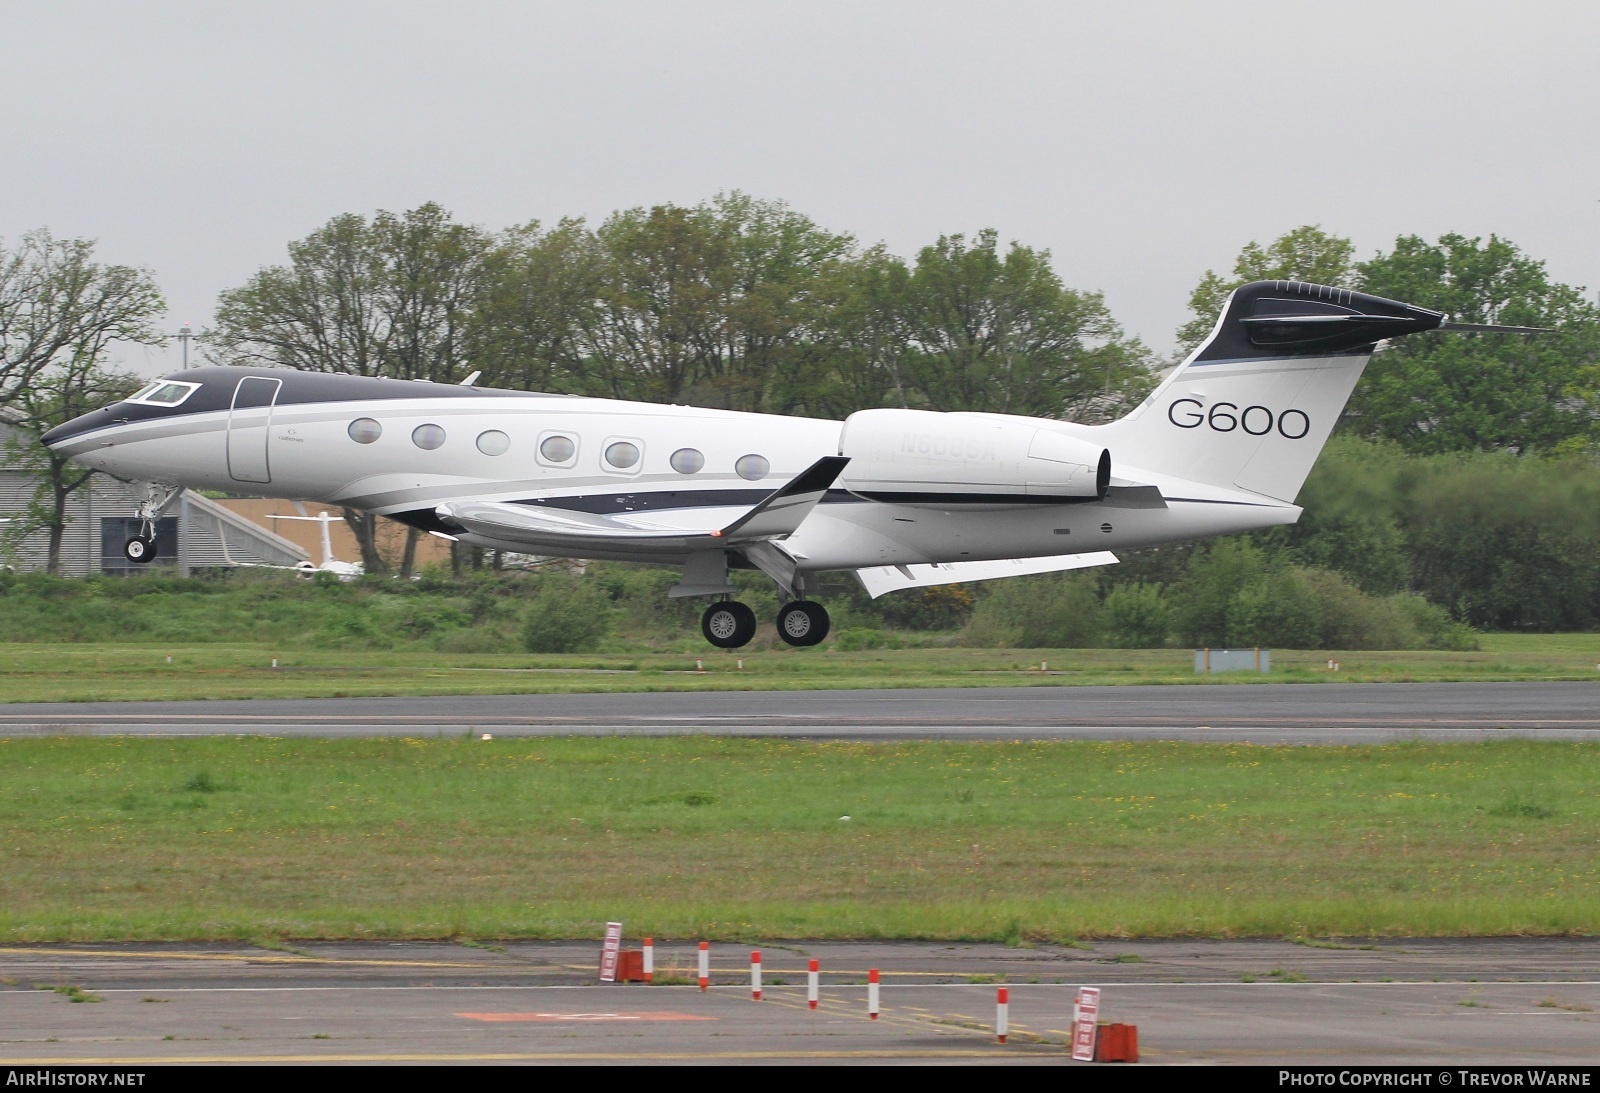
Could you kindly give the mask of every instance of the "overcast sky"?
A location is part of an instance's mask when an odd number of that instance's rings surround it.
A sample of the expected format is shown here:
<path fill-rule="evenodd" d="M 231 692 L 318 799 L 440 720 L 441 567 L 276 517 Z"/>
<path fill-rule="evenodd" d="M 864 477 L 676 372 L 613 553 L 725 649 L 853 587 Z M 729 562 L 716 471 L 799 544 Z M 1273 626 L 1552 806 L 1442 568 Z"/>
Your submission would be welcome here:
<path fill-rule="evenodd" d="M 404 209 L 435 199 L 463 220 L 493 227 L 665 202 L 696 203 L 728 188 L 785 201 L 825 225 L 908 256 L 941 234 L 995 227 L 1004 239 L 1048 249 L 1069 286 L 1101 290 L 1123 326 L 1165 352 L 1202 271 L 1228 268 L 1241 245 L 1311 222 L 1354 239 L 1365 258 L 1403 233 L 1502 234 L 1547 263 L 1557 280 L 1600 287 L 1600 3 L 1271 3 L 1045 3 L 471 2 L 72 3 L 0 0 L 0 233 L 8 242 L 32 227 L 99 239 L 101 258 L 153 269 L 171 302 L 168 325 L 208 323 L 218 292 L 285 258 L 285 245 L 340 213 Z M 134 355 L 142 371 L 177 366 L 173 349 Z"/>

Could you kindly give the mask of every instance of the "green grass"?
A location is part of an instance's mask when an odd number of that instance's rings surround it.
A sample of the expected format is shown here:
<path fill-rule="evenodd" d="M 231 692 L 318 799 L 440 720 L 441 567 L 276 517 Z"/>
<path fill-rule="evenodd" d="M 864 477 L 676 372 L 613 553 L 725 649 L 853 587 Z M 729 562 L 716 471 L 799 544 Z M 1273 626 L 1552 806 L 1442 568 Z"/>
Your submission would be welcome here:
<path fill-rule="evenodd" d="M 1346 747 L 1265 747 L 1170 743 L 823 743 L 709 738 L 308 740 L 261 738 L 55 738 L 0 739 L 0 937 L 10 941 L 229 938 L 266 942 L 319 937 L 594 937 L 610 918 L 639 933 L 682 938 L 893 937 L 1028 941 L 1131 936 L 1336 936 L 1588 933 L 1600 928 L 1600 744 L 1519 741 Z"/>
<path fill-rule="evenodd" d="M 0 643 L 0 702 L 324 697 L 441 694 L 543 693 L 585 691 L 668 691 L 1039 685 L 1507 680 L 1600 680 L 1600 635 L 1485 635 L 1481 651 L 1342 652 L 1274 650 L 1274 672 L 1194 675 L 1191 650 L 1060 649 L 1056 650 L 916 649 L 843 651 L 831 647 L 723 652 L 706 647 L 690 653 L 583 654 L 561 655 L 320 650 L 289 642 L 179 645 L 119 643 Z M 1328 671 L 1329 658 L 1340 661 L 1341 671 Z"/>

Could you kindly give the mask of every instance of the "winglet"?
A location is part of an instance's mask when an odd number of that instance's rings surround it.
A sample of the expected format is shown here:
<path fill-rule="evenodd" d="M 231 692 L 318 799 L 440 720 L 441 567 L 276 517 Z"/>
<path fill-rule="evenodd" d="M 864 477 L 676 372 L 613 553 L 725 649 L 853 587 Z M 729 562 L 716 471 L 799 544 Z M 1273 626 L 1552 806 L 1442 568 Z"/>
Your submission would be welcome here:
<path fill-rule="evenodd" d="M 849 463 L 848 457 L 829 456 L 822 458 L 787 484 L 775 491 L 743 516 L 714 535 L 730 543 L 781 538 L 794 533 Z"/>

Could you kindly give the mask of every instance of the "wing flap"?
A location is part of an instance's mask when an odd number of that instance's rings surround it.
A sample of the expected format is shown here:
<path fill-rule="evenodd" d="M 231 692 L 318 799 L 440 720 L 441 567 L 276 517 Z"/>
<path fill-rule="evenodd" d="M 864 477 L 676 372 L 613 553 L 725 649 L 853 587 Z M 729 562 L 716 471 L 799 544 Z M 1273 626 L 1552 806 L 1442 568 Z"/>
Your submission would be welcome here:
<path fill-rule="evenodd" d="M 590 549 L 613 549 L 620 545 L 643 551 L 675 555 L 693 551 L 732 547 L 783 538 L 794 533 L 829 489 L 849 460 L 826 456 L 726 526 L 695 524 L 708 510 L 700 509 L 612 515 L 514 503 L 481 501 L 455 502 L 437 507 L 439 518 L 470 533 L 499 541 L 515 542 L 557 553 Z"/>
<path fill-rule="evenodd" d="M 875 567 L 856 570 L 855 575 L 872 598 L 906 588 L 923 587 L 1069 570 L 1117 563 L 1118 559 L 1110 552 L 1086 553 L 1035 558 Z"/>

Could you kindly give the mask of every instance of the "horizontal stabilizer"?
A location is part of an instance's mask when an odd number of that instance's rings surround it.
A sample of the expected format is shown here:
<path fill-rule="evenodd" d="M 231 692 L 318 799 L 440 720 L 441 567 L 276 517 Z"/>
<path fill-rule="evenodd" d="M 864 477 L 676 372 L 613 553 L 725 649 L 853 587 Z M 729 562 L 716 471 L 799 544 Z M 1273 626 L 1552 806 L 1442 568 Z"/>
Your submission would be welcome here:
<path fill-rule="evenodd" d="M 1443 331 L 1449 331 L 1474 333 L 1554 333 L 1556 328 L 1514 326 L 1487 324 L 1477 324 L 1446 321 L 1436 328 Z"/>
<path fill-rule="evenodd" d="M 855 574 L 872 598 L 901 589 L 976 581 L 1085 568 L 1116 563 L 1118 559 L 1110 552 L 1086 553 L 1035 558 L 875 567 L 856 570 Z"/>

